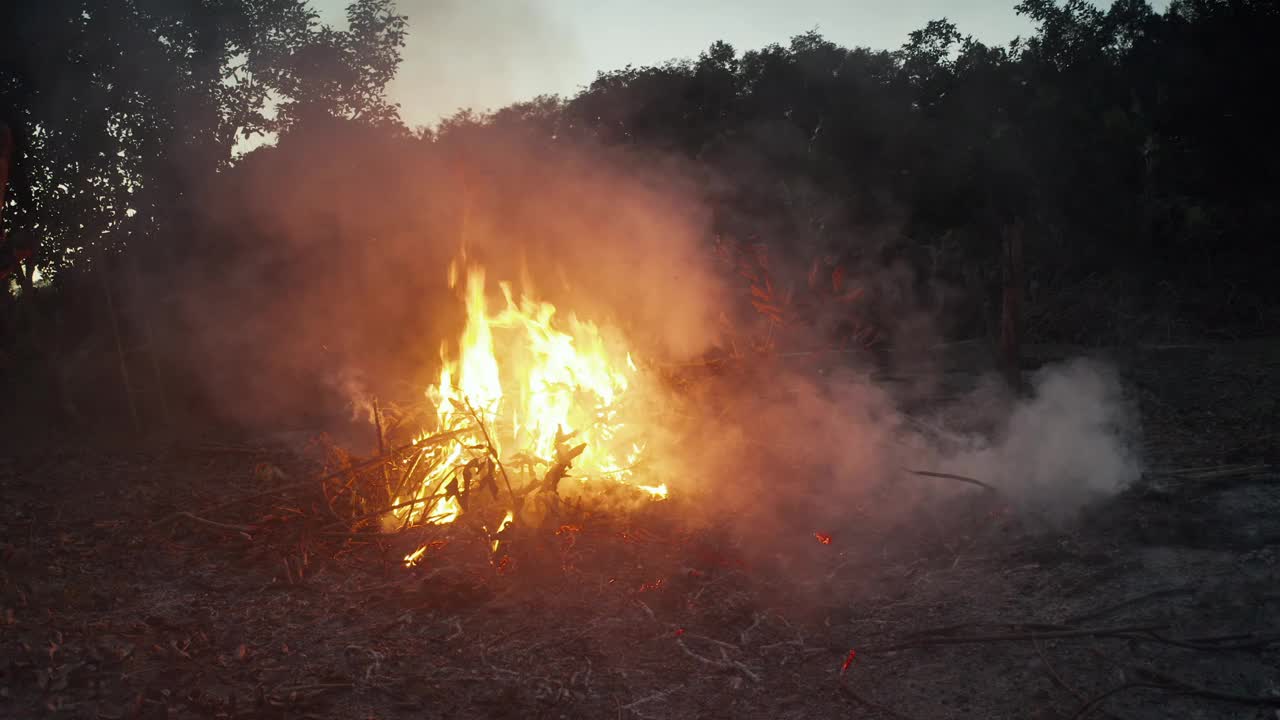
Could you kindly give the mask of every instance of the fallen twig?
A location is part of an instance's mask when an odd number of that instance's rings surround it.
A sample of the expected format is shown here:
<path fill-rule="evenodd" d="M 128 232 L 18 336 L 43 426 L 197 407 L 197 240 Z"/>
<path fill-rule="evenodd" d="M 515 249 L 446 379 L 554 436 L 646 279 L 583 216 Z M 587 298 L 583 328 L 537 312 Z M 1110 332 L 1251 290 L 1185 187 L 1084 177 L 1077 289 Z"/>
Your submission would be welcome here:
<path fill-rule="evenodd" d="M 1151 625 L 1147 626 L 1122 626 L 1109 628 L 1081 629 L 1066 629 L 1035 632 L 966 636 L 925 637 L 910 641 L 878 648 L 871 648 L 861 652 L 868 654 L 885 653 L 907 649 L 940 645 L 950 645 L 1001 642 L 1076 638 L 1085 637 L 1119 637 L 1125 639 L 1140 639 L 1147 636 L 1141 634 L 1167 629 L 1168 625 Z"/>
<path fill-rule="evenodd" d="M 725 653 L 726 648 L 741 652 L 740 648 L 733 644 L 700 635 L 690 634 L 680 629 L 676 638 L 676 643 L 686 655 L 705 664 L 724 669 L 730 669 L 739 671 L 755 682 L 761 682 L 760 676 L 741 662 L 730 659 Z M 717 660 L 700 655 L 692 651 L 684 642 L 685 636 L 694 637 L 712 644 L 720 648 L 722 659 Z M 657 619 L 656 615 L 648 605 L 642 601 L 636 600 L 636 604 L 643 609 L 652 620 L 669 628 L 675 628 L 675 626 L 668 623 L 663 623 Z"/>
<path fill-rule="evenodd" d="M 1082 703 L 1087 702 L 1085 696 L 1067 683 L 1057 672 L 1044 651 L 1039 639 L 1033 639 L 1033 645 L 1050 678 L 1057 686 L 1070 694 Z"/>
<path fill-rule="evenodd" d="M 970 477 L 947 473 L 918 470 L 907 468 L 902 468 L 905 472 L 919 476 L 954 480 L 980 487 L 994 493 L 1000 493 L 997 488 L 985 482 Z"/>
<path fill-rule="evenodd" d="M 1093 611 L 1068 618 L 1064 623 L 1071 625 L 1095 619 L 1147 600 L 1173 596 L 1195 592 L 1197 586 L 1191 585 L 1179 586 L 1181 587 L 1161 589 L 1135 596 L 1122 601 Z"/>
<path fill-rule="evenodd" d="M 404 445 L 394 449 L 386 454 L 371 458 L 338 471 L 324 475 L 318 478 L 276 487 L 265 491 L 235 498 L 200 510 L 200 514 L 207 514 L 240 504 L 292 490 L 304 489 L 312 486 L 317 482 L 323 483 L 341 476 L 373 465 L 412 449 L 436 444 L 450 440 L 466 430 L 465 428 L 431 436 L 417 442 Z M 177 512 L 151 523 L 149 527 L 153 528 L 172 521 L 188 513 Z"/>
<path fill-rule="evenodd" d="M 1126 682 L 1099 695 L 1088 701 L 1072 716 L 1070 720 L 1083 720 L 1109 698 L 1124 691 L 1132 689 L 1139 689 L 1162 690 L 1164 686 L 1151 683 Z"/>
<path fill-rule="evenodd" d="M 1129 670 L 1135 675 L 1146 678 L 1165 684 L 1167 688 L 1181 695 L 1201 698 L 1236 704 L 1264 707 L 1280 707 L 1280 695 L 1257 696 L 1223 692 L 1210 689 L 1190 682 L 1152 669 L 1140 667 L 1133 667 Z"/>
<path fill-rule="evenodd" d="M 1126 690 L 1137 689 L 1157 690 L 1177 695 L 1258 707 L 1280 707 L 1280 695 L 1263 696 L 1243 695 L 1213 690 L 1148 668 L 1129 667 L 1129 673 L 1146 679 L 1142 681 L 1127 682 L 1103 693 L 1088 701 L 1072 716 L 1072 720 L 1082 720 L 1099 707 L 1107 699 Z"/>
<path fill-rule="evenodd" d="M 760 682 L 761 678 L 758 674 L 751 670 L 744 664 L 738 661 L 725 657 L 721 660 L 717 660 L 700 655 L 694 652 L 684 643 L 683 638 L 677 638 L 676 643 L 685 654 L 692 658 L 710 666 L 739 671 L 755 682 Z"/>
<path fill-rule="evenodd" d="M 331 523 L 328 527 L 332 527 L 340 525 L 353 525 L 366 520 L 378 517 L 392 511 L 417 505 L 441 498 L 446 497 L 446 493 L 436 493 L 411 500 L 379 508 L 362 514 L 346 520 L 341 520 L 335 523 Z"/>
<path fill-rule="evenodd" d="M 665 699 L 674 692 L 685 687 L 681 684 L 657 692 L 634 701 L 626 705 L 620 707 L 624 710 L 630 710 L 639 705 L 657 700 Z"/>
<path fill-rule="evenodd" d="M 349 683 L 322 683 L 318 684 L 302 685 L 290 687 L 280 688 L 273 692 L 271 698 L 274 703 L 277 704 L 298 699 L 298 695 L 305 693 L 314 693 L 337 690 L 344 690 L 354 688 L 353 684 Z M 278 693 L 287 693 L 286 697 L 281 697 Z"/>
<path fill-rule="evenodd" d="M 247 539 L 252 540 L 251 532 L 253 528 L 247 526 L 222 523 L 204 518 L 185 511 L 175 513 L 175 518 L 186 518 L 203 525 L 214 528 L 239 533 Z"/>
<path fill-rule="evenodd" d="M 1145 633 L 1151 640 L 1172 646 L 1187 649 L 1210 652 L 1227 652 L 1260 650 L 1280 642 L 1280 633 L 1235 635 L 1223 638 L 1191 639 L 1178 639 L 1165 637 L 1154 632 Z M 1239 640 L 1229 644 L 1229 640 Z"/>

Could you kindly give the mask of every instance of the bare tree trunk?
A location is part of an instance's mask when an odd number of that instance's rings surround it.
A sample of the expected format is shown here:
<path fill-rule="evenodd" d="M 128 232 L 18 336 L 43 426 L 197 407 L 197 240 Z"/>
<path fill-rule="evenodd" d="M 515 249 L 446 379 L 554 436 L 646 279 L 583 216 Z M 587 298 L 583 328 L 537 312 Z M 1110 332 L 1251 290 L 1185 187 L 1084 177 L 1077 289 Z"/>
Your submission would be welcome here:
<path fill-rule="evenodd" d="M 1007 379 L 1011 387 L 1018 389 L 1022 387 L 1021 374 L 1022 317 L 1024 278 L 1023 251 L 1023 226 L 1021 220 L 1016 220 L 1002 229 L 1002 277 L 1003 283 L 1000 340 L 1000 360 Z"/>
<path fill-rule="evenodd" d="M 135 432 L 141 432 L 142 428 L 141 419 L 135 398 L 135 390 L 129 371 L 126 351 L 123 343 L 118 313 L 116 307 L 115 297 L 111 287 L 109 273 L 106 264 L 106 254 L 102 249 L 100 241 L 95 241 L 93 246 L 95 251 L 95 272 L 99 277 L 105 305 L 110 323 L 116 353 L 121 384 Z"/>

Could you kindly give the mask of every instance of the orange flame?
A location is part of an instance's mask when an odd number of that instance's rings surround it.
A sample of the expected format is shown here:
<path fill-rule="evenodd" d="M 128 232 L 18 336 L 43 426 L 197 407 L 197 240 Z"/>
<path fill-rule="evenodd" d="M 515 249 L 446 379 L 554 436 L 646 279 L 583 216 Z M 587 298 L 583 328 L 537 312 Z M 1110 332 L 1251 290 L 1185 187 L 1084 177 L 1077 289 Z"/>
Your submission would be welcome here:
<path fill-rule="evenodd" d="M 539 480 L 571 446 L 586 445 L 572 461 L 574 476 L 585 481 L 593 477 L 628 483 L 646 448 L 637 423 L 628 422 L 624 400 L 636 377 L 637 367 L 616 336 L 569 313 L 562 323 L 554 305 L 523 295 L 517 301 L 509 284 L 498 284 L 505 302 L 495 313 L 490 307 L 484 268 L 474 265 L 463 268 L 456 261 L 449 266 L 449 282 L 455 289 L 461 280 L 466 322 L 454 356 L 442 345 L 440 382 L 426 391 L 436 409 L 437 433 L 458 433 L 451 441 L 423 451 L 427 472 L 404 496 L 395 498 L 394 505 L 413 503 L 392 512 L 387 524 L 451 523 L 463 512 L 456 493 L 445 492 L 455 478 L 461 483 L 460 467 L 479 458 L 504 463 L 502 485 L 508 480 L 517 487 Z M 668 497 L 667 485 L 636 486 L 656 499 Z"/>

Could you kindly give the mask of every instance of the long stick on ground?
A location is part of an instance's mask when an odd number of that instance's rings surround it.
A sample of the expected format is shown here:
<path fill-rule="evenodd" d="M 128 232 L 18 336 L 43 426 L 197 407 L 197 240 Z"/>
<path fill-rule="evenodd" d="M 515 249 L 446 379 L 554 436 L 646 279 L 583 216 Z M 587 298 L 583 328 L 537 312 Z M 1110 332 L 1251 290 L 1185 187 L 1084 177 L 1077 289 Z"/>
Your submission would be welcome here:
<path fill-rule="evenodd" d="M 902 468 L 905 472 L 919 476 L 954 480 L 984 488 L 989 491 L 997 493 L 999 492 L 997 488 L 985 482 L 972 478 L 955 474 L 930 471 L 917 470 L 908 468 Z"/>
<path fill-rule="evenodd" d="M 1150 633 L 1168 628 L 1168 625 L 1144 625 L 1086 629 L 1067 629 L 1039 632 L 921 638 L 888 646 L 865 649 L 865 654 L 877 654 L 907 649 L 943 645 L 952 645 L 1037 640 L 1060 639 L 1088 637 L 1121 637 L 1127 639 L 1141 639 L 1143 633 Z"/>

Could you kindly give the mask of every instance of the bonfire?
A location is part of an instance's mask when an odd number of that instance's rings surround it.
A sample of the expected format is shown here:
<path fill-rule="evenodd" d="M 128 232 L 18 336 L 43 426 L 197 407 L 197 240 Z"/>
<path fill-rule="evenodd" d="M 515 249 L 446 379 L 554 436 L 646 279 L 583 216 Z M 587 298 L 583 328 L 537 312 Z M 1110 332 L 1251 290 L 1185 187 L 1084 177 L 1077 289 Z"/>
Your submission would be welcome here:
<path fill-rule="evenodd" d="M 500 534 L 515 522 L 535 528 L 558 519 L 561 495 L 576 496 L 602 485 L 632 494 L 636 499 L 656 501 L 668 498 L 667 483 L 646 479 L 642 471 L 647 442 L 645 425 L 632 395 L 639 371 L 620 334 L 570 313 L 559 314 L 555 305 L 524 293 L 517 297 L 511 283 L 498 283 L 501 301 L 493 304 L 483 266 L 468 263 L 465 253 L 448 267 L 448 285 L 458 291 L 465 309 L 465 326 L 456 344 L 442 343 L 439 381 L 424 391 L 433 426 L 419 428 L 409 446 L 396 456 L 383 475 L 391 505 L 379 516 L 385 532 L 397 532 L 413 526 L 447 526 L 471 516 L 497 552 Z M 423 543 L 404 557 L 404 565 L 416 565 L 429 546 Z"/>

